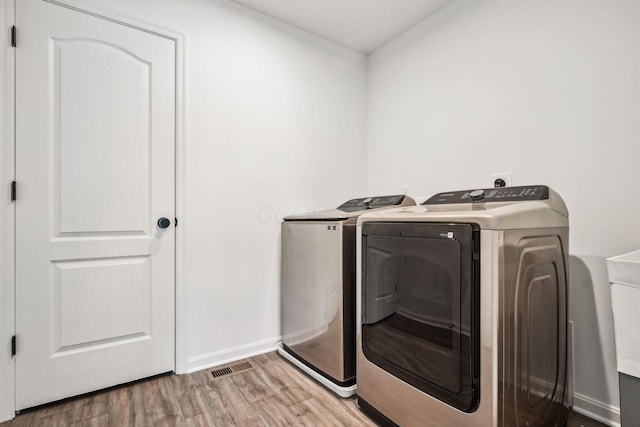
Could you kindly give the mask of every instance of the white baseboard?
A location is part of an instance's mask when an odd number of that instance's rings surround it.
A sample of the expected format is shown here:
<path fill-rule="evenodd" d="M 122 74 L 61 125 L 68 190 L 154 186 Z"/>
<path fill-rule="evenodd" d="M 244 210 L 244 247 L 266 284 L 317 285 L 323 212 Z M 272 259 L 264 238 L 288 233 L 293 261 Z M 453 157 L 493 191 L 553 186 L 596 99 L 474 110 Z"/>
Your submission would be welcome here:
<path fill-rule="evenodd" d="M 619 407 L 604 403 L 578 393 L 574 393 L 574 403 L 573 410 L 578 413 L 612 427 L 620 427 L 620 411 Z"/>
<path fill-rule="evenodd" d="M 15 418 L 15 412 L 13 411 L 8 411 L 10 412 L 6 412 L 0 413 L 0 423 L 11 420 Z"/>
<path fill-rule="evenodd" d="M 187 373 L 190 373 L 217 366 L 276 350 L 277 343 L 281 341 L 281 337 L 275 337 L 266 340 L 235 347 L 207 354 L 191 357 L 188 360 L 188 369 Z"/>

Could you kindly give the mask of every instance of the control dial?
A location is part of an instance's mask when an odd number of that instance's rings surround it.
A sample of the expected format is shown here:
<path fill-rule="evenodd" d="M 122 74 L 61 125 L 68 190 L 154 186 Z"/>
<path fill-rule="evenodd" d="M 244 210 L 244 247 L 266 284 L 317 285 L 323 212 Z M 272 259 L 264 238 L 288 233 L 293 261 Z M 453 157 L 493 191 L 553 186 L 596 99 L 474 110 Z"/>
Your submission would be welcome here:
<path fill-rule="evenodd" d="M 470 192 L 469 195 L 472 201 L 476 202 L 484 199 L 485 198 L 485 194 L 484 190 L 480 189 L 479 190 L 475 190 Z"/>

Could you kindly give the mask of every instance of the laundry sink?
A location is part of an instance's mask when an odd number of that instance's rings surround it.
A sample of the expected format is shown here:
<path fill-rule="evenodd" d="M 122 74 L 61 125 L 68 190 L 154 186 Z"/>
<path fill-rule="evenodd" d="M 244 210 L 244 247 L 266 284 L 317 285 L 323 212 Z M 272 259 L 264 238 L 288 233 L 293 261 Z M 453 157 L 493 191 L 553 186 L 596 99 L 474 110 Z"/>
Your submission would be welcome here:
<path fill-rule="evenodd" d="M 612 284 L 614 283 L 623 284 L 631 286 L 640 287 L 640 250 L 638 250 L 633 252 L 607 259 L 607 266 L 609 274 L 609 279 Z"/>
<path fill-rule="evenodd" d="M 611 300 L 613 316 L 616 348 L 617 369 L 619 374 L 621 422 L 623 426 L 640 425 L 640 250 L 607 259 L 607 265 L 611 290 Z"/>
<path fill-rule="evenodd" d="M 607 265 L 611 287 L 611 295 L 618 367 L 617 371 L 640 378 L 640 250 L 607 259 Z"/>

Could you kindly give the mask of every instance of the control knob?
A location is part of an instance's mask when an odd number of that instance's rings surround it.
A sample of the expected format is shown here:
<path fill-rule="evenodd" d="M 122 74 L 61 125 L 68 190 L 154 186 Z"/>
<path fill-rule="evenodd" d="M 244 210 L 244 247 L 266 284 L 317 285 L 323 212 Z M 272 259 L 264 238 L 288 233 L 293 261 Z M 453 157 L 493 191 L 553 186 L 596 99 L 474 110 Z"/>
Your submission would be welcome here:
<path fill-rule="evenodd" d="M 475 190 L 470 192 L 469 195 L 472 201 L 475 202 L 479 201 L 484 199 L 485 195 L 485 194 L 484 190 L 480 190 Z"/>

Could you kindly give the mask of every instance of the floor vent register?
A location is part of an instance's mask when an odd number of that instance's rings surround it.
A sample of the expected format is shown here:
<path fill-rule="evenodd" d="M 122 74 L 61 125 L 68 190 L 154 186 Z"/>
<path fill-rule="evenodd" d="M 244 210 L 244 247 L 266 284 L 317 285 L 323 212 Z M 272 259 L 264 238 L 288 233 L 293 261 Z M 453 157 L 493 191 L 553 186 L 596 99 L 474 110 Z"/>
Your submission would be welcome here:
<path fill-rule="evenodd" d="M 249 362 L 245 361 L 236 364 L 221 368 L 211 371 L 212 379 L 217 379 L 225 377 L 231 375 L 247 371 L 253 369 L 253 366 Z"/>

